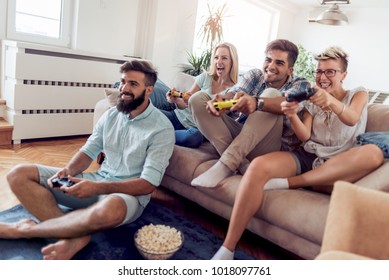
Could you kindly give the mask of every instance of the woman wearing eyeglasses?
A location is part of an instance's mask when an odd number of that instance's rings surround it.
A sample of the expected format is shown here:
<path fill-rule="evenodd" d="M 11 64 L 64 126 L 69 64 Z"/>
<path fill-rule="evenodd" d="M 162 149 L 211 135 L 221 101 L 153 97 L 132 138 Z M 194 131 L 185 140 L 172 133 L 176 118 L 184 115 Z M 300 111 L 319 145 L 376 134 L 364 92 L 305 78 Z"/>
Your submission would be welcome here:
<path fill-rule="evenodd" d="M 348 56 L 343 50 L 337 47 L 331 47 L 315 57 L 318 62 L 317 68 L 314 72 L 316 77 L 315 94 L 306 102 L 302 119 L 297 116 L 298 106 L 297 102 L 289 102 L 285 101 L 281 103 L 282 110 L 289 119 L 292 127 L 298 138 L 305 144 L 291 152 L 274 152 L 255 158 L 244 175 L 238 188 L 226 238 L 223 245 L 212 259 L 233 259 L 233 253 L 238 242 L 249 221 L 259 208 L 263 198 L 263 190 L 280 189 L 293 189 L 312 186 L 323 191 L 331 192 L 335 181 L 340 180 L 354 182 L 376 169 L 383 163 L 383 153 L 376 145 L 356 146 L 356 136 L 366 131 L 368 94 L 362 86 L 348 91 L 343 88 L 343 80 L 347 77 Z"/>

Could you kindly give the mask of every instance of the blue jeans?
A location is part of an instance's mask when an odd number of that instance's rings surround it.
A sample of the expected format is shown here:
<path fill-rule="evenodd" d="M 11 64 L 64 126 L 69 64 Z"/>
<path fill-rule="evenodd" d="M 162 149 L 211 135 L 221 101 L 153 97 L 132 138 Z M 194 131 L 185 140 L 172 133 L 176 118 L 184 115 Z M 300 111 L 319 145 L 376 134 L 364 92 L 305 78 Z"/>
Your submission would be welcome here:
<path fill-rule="evenodd" d="M 382 151 L 384 154 L 384 158 L 389 158 L 389 132 L 367 132 L 357 136 L 357 140 L 358 144 L 362 145 L 365 144 L 374 144 L 378 146 Z"/>
<path fill-rule="evenodd" d="M 175 144 L 186 147 L 195 148 L 199 147 L 203 142 L 204 137 L 203 136 L 197 128 L 191 128 L 187 129 L 181 124 L 176 115 L 174 111 L 169 111 L 161 110 L 162 114 L 163 112 L 171 122 L 175 130 Z"/>

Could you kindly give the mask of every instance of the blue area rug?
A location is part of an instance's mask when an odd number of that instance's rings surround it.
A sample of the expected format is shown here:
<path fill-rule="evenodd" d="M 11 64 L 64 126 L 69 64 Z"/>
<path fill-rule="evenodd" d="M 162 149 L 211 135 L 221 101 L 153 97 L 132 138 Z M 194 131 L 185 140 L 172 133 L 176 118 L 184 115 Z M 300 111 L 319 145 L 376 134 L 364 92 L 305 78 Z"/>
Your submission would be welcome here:
<path fill-rule="evenodd" d="M 149 224 L 163 224 L 175 227 L 183 232 L 184 236 L 184 246 L 170 259 L 175 260 L 209 260 L 222 244 L 222 240 L 212 233 L 200 226 L 185 218 L 178 215 L 169 209 L 151 201 L 144 212 L 141 218 L 129 225 L 122 226 L 117 228 L 94 234 L 90 243 L 76 255 L 72 259 L 85 260 L 139 260 L 143 259 L 137 250 L 134 244 L 134 235 L 137 229 Z M 23 239 L 13 240 L 0 239 L 0 260 L 18 259 L 31 260 L 42 259 L 40 249 L 47 244 L 55 241 L 44 239 L 33 239 L 27 240 Z M 14 207 L 0 213 L 0 221 L 5 222 L 11 222 L 19 220 L 23 218 L 32 217 L 30 213 L 20 205 Z M 234 258 L 243 260 L 254 259 L 253 257 L 238 249 Z"/>

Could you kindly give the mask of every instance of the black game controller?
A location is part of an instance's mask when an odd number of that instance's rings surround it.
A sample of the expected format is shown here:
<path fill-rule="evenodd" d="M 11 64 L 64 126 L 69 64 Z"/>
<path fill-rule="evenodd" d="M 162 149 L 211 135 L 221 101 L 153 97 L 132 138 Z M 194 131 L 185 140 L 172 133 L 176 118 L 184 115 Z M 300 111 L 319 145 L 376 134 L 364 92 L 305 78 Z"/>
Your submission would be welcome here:
<path fill-rule="evenodd" d="M 294 90 L 290 91 L 286 97 L 286 101 L 290 102 L 294 102 L 295 101 L 300 102 L 306 100 L 310 99 L 308 98 L 314 95 L 316 91 L 314 88 L 307 88 L 307 89 L 302 91 L 296 90 Z"/>
<path fill-rule="evenodd" d="M 56 178 L 52 180 L 53 187 L 56 188 L 60 188 L 61 186 L 70 187 L 76 183 L 72 181 L 65 177 L 63 178 Z"/>

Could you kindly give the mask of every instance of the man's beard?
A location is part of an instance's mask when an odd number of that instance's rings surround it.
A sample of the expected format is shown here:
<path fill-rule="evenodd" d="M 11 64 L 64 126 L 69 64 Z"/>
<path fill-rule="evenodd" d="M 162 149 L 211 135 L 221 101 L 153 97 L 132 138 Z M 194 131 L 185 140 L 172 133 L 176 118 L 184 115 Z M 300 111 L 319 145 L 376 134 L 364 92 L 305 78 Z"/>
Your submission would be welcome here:
<path fill-rule="evenodd" d="M 119 103 L 116 105 L 118 111 L 124 113 L 124 114 L 128 114 L 130 113 L 139 107 L 139 106 L 144 103 L 146 90 L 144 90 L 140 96 L 136 98 L 135 97 L 133 93 L 125 92 L 121 92 L 120 95 Z M 121 99 L 121 96 L 124 94 L 128 95 L 132 97 L 132 99 L 130 100 Z"/>

